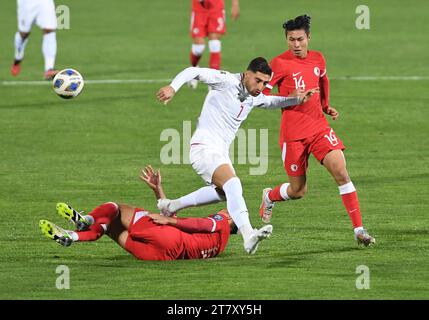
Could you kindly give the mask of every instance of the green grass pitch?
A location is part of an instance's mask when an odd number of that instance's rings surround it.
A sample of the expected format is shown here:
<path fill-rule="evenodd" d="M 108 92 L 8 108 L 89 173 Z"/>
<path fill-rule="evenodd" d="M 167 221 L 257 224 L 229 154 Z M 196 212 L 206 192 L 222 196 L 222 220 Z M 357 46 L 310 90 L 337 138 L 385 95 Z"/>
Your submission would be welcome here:
<path fill-rule="evenodd" d="M 54 214 L 56 201 L 65 201 L 86 212 L 107 200 L 143 206 L 153 211 L 156 207 L 152 195 L 138 179 L 139 168 L 148 163 L 162 168 L 166 193 L 174 198 L 203 186 L 202 182 L 189 165 L 161 165 L 161 132 L 170 127 L 182 132 L 182 120 L 191 120 L 194 127 L 207 89 L 202 84 L 195 92 L 185 87 L 168 106 L 161 105 L 155 99 L 155 93 L 162 83 L 87 84 L 78 99 L 66 101 L 57 97 L 49 85 L 10 85 L 9 81 L 42 80 L 41 31 L 34 27 L 21 74 L 17 80 L 8 74 L 13 55 L 13 37 L 16 30 L 16 1 L 0 1 L 2 29 L 0 36 L 0 131 L 1 149 L 0 174 L 0 299 L 429 299 L 429 231 L 428 208 L 429 116 L 428 43 L 419 35 L 426 27 L 428 4 L 424 1 L 365 1 L 370 10 L 370 30 L 358 30 L 355 26 L 357 1 L 299 1 L 242 1 L 240 21 L 227 21 L 228 33 L 223 40 L 223 69 L 236 72 L 244 70 L 251 58 L 261 55 L 270 59 L 287 49 L 281 27 L 284 19 L 307 13 L 312 16 L 312 48 L 325 54 L 331 79 L 331 102 L 341 113 L 340 120 L 330 123 L 347 146 L 346 155 L 349 172 L 359 193 L 365 227 L 378 239 L 375 247 L 359 249 L 354 241 L 350 223 L 332 178 L 312 157 L 308 174 L 309 192 L 303 200 L 276 205 L 273 221 L 274 235 L 261 245 L 256 255 L 248 256 L 243 252 L 241 237 L 232 236 L 224 254 L 214 259 L 191 261 L 153 262 L 137 261 L 106 237 L 95 243 L 78 243 L 65 249 L 43 237 L 38 228 L 39 219 L 45 218 L 64 226 L 63 221 Z M 190 1 L 102 1 L 65 0 L 60 3 L 70 6 L 71 30 L 58 30 L 57 68 L 71 67 L 80 71 L 86 79 L 169 79 L 188 65 Z M 261 189 L 286 181 L 278 146 L 279 112 L 255 110 L 244 124 L 244 128 L 269 129 L 269 169 L 266 175 L 249 175 L 250 164 L 237 164 L 236 170 L 242 181 L 252 223 L 259 227 L 258 209 Z M 59 264 L 70 267 L 70 290 L 58 290 L 55 285 L 58 275 L 54 272 Z M 356 289 L 356 268 L 361 265 L 369 266 L 370 290 Z M 421 76 L 420 80 L 340 80 L 348 76 Z M 224 205 L 220 204 L 188 210 L 184 215 L 204 216 Z M 209 62 L 206 50 L 202 66 Z"/>

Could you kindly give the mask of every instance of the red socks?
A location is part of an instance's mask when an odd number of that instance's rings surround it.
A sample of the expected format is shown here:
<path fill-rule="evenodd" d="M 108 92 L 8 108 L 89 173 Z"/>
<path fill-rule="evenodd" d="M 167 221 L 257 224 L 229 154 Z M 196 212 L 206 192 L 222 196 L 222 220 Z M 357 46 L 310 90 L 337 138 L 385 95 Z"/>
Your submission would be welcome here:
<path fill-rule="evenodd" d="M 197 66 L 202 56 L 201 55 L 199 56 L 196 55 L 191 52 L 190 55 L 190 62 L 193 67 Z"/>
<path fill-rule="evenodd" d="M 362 227 L 362 221 L 360 209 L 359 202 L 357 195 L 357 191 L 354 192 L 341 195 L 343 203 L 352 222 L 354 228 L 361 227 Z"/>
<path fill-rule="evenodd" d="M 268 193 L 268 197 L 270 201 L 274 202 L 281 201 L 289 200 L 290 199 L 287 193 L 287 189 L 289 185 L 289 183 L 284 183 L 280 185 L 279 185 L 273 189 Z"/>
<path fill-rule="evenodd" d="M 220 69 L 221 57 L 221 52 L 211 52 L 210 55 L 209 66 L 210 68 L 219 70 Z"/>
<path fill-rule="evenodd" d="M 94 224 L 110 224 L 113 219 L 117 216 L 119 210 L 118 205 L 112 202 L 108 202 L 97 207 L 91 212 L 88 214 L 94 218 Z"/>
<path fill-rule="evenodd" d="M 340 194 L 342 198 L 343 203 L 352 222 L 354 228 L 362 227 L 362 221 L 359 202 L 356 190 L 352 182 L 346 184 L 339 187 Z"/>
<path fill-rule="evenodd" d="M 354 228 L 362 227 L 362 221 L 359 202 L 356 190 L 352 182 L 339 186 L 339 191 L 345 208 L 352 222 Z M 287 190 L 289 183 L 285 183 L 276 187 L 269 192 L 268 195 L 269 200 L 273 202 L 289 200 L 290 199 L 287 193 Z"/>
<path fill-rule="evenodd" d="M 83 231 L 77 231 L 78 236 L 80 241 L 93 241 L 98 239 L 104 234 L 106 226 L 110 224 L 118 215 L 119 209 L 118 205 L 112 202 L 108 202 L 97 207 L 89 214 L 94 220 L 94 223 L 90 226 L 89 230 Z"/>
<path fill-rule="evenodd" d="M 79 240 L 80 241 L 93 241 L 97 240 L 103 235 L 105 231 L 103 227 L 99 224 L 95 224 L 90 226 L 89 230 L 85 231 L 77 231 L 76 233 L 78 234 Z"/>

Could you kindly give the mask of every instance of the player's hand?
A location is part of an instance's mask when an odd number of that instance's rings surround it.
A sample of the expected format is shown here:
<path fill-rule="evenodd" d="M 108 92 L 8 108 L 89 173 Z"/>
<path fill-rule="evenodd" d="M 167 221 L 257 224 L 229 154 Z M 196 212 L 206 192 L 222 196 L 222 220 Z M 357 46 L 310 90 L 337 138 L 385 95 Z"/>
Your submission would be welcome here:
<path fill-rule="evenodd" d="M 153 222 L 160 225 L 167 225 L 173 222 L 174 219 L 169 217 L 158 214 L 152 213 L 147 216 L 151 219 L 152 219 Z"/>
<path fill-rule="evenodd" d="M 234 21 L 239 19 L 240 14 L 240 9 L 238 4 L 234 5 L 233 3 L 231 10 L 231 16 Z"/>
<path fill-rule="evenodd" d="M 336 120 L 339 116 L 339 113 L 335 108 L 328 106 L 323 109 L 324 113 L 330 116 L 331 116 L 332 120 Z"/>
<path fill-rule="evenodd" d="M 140 179 L 144 181 L 152 190 L 159 191 L 161 187 L 161 177 L 160 170 L 159 168 L 157 172 L 154 172 L 153 168 L 149 165 L 142 169 L 140 175 Z"/>
<path fill-rule="evenodd" d="M 301 101 L 301 104 L 306 103 L 315 93 L 319 93 L 320 91 L 320 89 L 318 88 L 314 88 L 307 91 L 298 93 L 298 96 Z"/>
<path fill-rule="evenodd" d="M 173 97 L 175 94 L 176 93 L 174 89 L 169 85 L 164 87 L 163 87 L 158 91 L 156 97 L 157 95 L 158 100 L 166 105 Z"/>

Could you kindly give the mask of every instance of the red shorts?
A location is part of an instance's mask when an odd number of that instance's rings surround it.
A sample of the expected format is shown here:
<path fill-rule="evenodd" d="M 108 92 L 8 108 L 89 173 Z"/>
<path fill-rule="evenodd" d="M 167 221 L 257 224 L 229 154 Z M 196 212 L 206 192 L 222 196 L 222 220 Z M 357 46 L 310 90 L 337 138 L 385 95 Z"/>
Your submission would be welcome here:
<path fill-rule="evenodd" d="M 192 11 L 191 20 L 191 28 L 190 30 L 192 38 L 202 37 L 206 37 L 210 33 L 216 33 L 223 34 L 226 32 L 225 17 L 225 10 L 221 10 L 217 11 Z"/>
<path fill-rule="evenodd" d="M 310 137 L 301 140 L 285 142 L 285 141 L 281 144 L 282 152 L 282 158 L 286 172 L 290 176 L 300 176 L 305 175 L 308 165 L 308 158 L 311 152 L 321 164 L 323 160 L 328 153 L 333 150 L 344 150 L 345 148 L 343 143 L 335 134 L 334 130 L 329 127 Z"/>
<path fill-rule="evenodd" d="M 125 249 L 132 254 L 138 259 L 143 260 L 173 260 L 182 259 L 184 255 L 184 244 L 181 231 L 174 227 L 159 225 L 155 223 L 144 214 L 148 212 L 140 208 L 136 208 L 133 215 L 128 231 L 129 236 L 128 237 L 125 244 Z"/>

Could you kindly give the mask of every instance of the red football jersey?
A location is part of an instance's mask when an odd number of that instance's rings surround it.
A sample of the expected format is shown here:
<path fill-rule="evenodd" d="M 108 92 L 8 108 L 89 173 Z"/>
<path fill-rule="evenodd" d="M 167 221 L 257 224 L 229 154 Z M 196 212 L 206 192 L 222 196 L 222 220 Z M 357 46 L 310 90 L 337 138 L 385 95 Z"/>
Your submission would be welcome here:
<path fill-rule="evenodd" d="M 210 258 L 218 255 L 225 249 L 230 235 L 230 228 L 227 217 L 221 213 L 217 213 L 209 216 L 209 219 L 213 220 L 213 229 L 212 233 L 187 233 L 183 232 L 182 236 L 184 244 L 184 251 L 185 249 L 184 258 L 187 259 L 193 259 Z"/>
<path fill-rule="evenodd" d="M 296 89 L 300 88 L 304 90 L 320 87 L 325 84 L 324 91 L 321 87 L 321 94 L 314 94 L 306 103 L 288 108 L 282 110 L 282 116 L 280 132 L 280 143 L 289 141 L 300 140 L 313 135 L 329 126 L 321 108 L 328 105 L 328 82 L 326 72 L 326 62 L 321 52 L 309 50 L 306 58 L 297 58 L 289 49 L 272 60 L 270 65 L 273 71 L 274 75 L 264 92 L 265 94 L 269 94 L 272 88 L 277 85 L 278 87 L 279 95 L 287 96 Z"/>
<path fill-rule="evenodd" d="M 192 11 L 205 11 L 203 10 L 215 11 L 224 10 L 224 0 L 192 0 Z"/>

